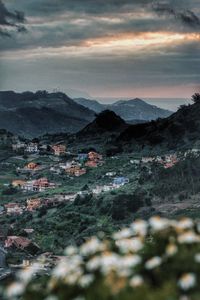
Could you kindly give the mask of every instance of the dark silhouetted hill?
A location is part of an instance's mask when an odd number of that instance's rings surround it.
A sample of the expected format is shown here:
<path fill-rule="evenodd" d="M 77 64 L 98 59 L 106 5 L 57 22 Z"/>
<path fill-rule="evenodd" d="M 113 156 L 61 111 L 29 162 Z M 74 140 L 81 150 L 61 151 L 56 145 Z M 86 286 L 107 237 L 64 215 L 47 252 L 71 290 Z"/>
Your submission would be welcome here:
<path fill-rule="evenodd" d="M 15 134 L 30 138 L 50 133 L 64 132 L 73 133 L 78 131 L 85 127 L 90 122 L 94 119 L 94 112 L 85 107 L 78 104 L 63 93 L 48 93 L 45 91 L 39 91 L 35 93 L 30 92 L 18 93 L 11 91 L 0 92 L 0 128 L 3 128 Z"/>

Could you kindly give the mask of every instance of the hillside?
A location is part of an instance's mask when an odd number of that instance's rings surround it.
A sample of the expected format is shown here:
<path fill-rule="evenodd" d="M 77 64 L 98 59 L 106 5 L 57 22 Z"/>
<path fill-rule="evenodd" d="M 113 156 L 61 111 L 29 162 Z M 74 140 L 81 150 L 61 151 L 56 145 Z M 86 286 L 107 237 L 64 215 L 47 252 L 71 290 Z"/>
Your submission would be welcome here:
<path fill-rule="evenodd" d="M 112 104 L 106 105 L 102 104 L 95 100 L 90 100 L 82 98 L 78 98 L 80 99 L 75 99 L 76 102 L 90 109 L 91 109 L 97 113 L 107 109 L 113 111 L 122 118 L 128 122 L 134 122 L 134 120 L 141 121 L 146 121 L 155 120 L 158 118 L 163 118 L 167 117 L 173 113 L 169 110 L 165 110 L 149 104 L 142 100 L 137 98 L 136 99 L 128 100 L 121 100 L 116 102 Z"/>
<path fill-rule="evenodd" d="M 126 128 L 126 124 L 124 120 L 119 116 L 114 113 L 113 111 L 106 110 L 97 115 L 96 119 L 89 124 L 82 130 L 78 133 L 79 136 L 82 135 L 100 134 L 110 132 L 119 132 L 123 129 Z"/>
<path fill-rule="evenodd" d="M 200 113 L 200 95 L 197 94 L 193 96 L 194 104 L 186 106 L 182 106 L 178 111 L 169 117 L 164 119 L 160 119 L 156 121 L 152 121 L 148 123 L 143 124 L 131 125 L 123 132 L 120 135 L 117 139 L 117 143 L 125 143 L 133 146 L 135 144 L 155 146 L 159 146 L 162 145 L 167 147 L 173 149 L 180 147 L 191 147 L 192 144 L 198 146 L 200 139 L 200 121 L 199 117 Z"/>
<path fill-rule="evenodd" d="M 66 95 L 62 93 L 48 93 L 45 91 L 39 91 L 35 93 L 30 92 L 18 93 L 11 91 L 0 92 L 0 128 L 3 128 L 15 134 L 31 138 L 47 133 L 67 132 L 72 133 L 78 131 L 88 124 L 94 117 L 94 112 L 76 103 Z"/>

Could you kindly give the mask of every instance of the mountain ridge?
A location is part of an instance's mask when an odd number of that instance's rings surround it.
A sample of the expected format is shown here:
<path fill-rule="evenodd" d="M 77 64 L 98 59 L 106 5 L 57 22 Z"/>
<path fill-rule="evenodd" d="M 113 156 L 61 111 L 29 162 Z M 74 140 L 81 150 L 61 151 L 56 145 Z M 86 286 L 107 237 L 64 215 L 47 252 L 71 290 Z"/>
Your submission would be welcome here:
<path fill-rule="evenodd" d="M 93 110 L 97 113 L 107 109 L 113 111 L 122 118 L 126 121 L 131 121 L 135 119 L 136 120 L 147 121 L 154 120 L 158 118 L 163 118 L 167 117 L 173 113 L 171 111 L 160 108 L 154 105 L 151 105 L 145 102 L 144 100 L 137 98 L 129 100 L 119 100 L 115 102 L 112 104 L 102 104 L 100 103 L 96 100 L 91 100 L 83 98 L 77 98 L 79 99 L 74 99 L 76 102 L 84 106 Z"/>
<path fill-rule="evenodd" d="M 77 132 L 83 128 L 94 119 L 95 113 L 87 108 L 78 104 L 62 92 L 54 93 L 49 93 L 45 91 L 17 93 L 13 91 L 0 91 L 0 128 L 3 128 L 15 134 L 31 138 L 49 133 L 67 132 L 72 133 Z"/>

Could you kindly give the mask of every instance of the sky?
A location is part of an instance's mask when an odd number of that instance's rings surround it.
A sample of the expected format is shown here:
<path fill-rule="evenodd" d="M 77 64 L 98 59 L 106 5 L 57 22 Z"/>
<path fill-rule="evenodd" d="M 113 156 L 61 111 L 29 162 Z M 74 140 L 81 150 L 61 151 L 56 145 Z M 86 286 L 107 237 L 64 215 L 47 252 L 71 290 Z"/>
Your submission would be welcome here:
<path fill-rule="evenodd" d="M 136 97 L 151 98 L 188 98 L 195 92 L 199 92 L 200 74 L 200 0 L 74 0 L 0 0 L 0 90 L 13 90 L 20 91 L 45 89 L 51 92 L 56 89 L 65 92 L 74 93 L 74 96 L 102 97 L 131 98 Z"/>

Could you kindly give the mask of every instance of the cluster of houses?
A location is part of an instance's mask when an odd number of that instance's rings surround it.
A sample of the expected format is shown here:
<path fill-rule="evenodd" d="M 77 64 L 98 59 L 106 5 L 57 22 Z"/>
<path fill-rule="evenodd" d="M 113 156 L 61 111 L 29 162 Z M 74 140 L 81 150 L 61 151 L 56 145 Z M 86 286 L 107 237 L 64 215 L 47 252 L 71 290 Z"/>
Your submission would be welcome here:
<path fill-rule="evenodd" d="M 47 151 L 47 150 L 51 152 L 55 155 L 57 156 L 61 156 L 65 154 L 66 152 L 66 145 L 62 144 L 50 145 L 52 146 L 45 145 L 41 145 L 37 142 L 23 142 L 19 140 L 17 140 L 16 143 L 12 144 L 12 147 L 13 151 L 17 152 L 21 151 L 22 152 L 31 154 L 38 153 L 41 151 Z"/>
<path fill-rule="evenodd" d="M 172 167 L 178 163 L 180 159 L 178 158 L 177 154 L 168 154 L 163 156 L 147 157 L 143 157 L 140 159 L 132 159 L 130 162 L 133 164 L 138 165 L 142 164 L 157 163 L 161 164 L 165 169 L 167 169 Z"/>
<path fill-rule="evenodd" d="M 55 173 L 60 174 L 62 169 L 63 170 L 65 171 L 67 175 L 74 177 L 78 177 L 83 175 L 87 173 L 87 168 L 96 168 L 103 165 L 103 157 L 99 153 L 92 151 L 88 153 L 81 153 L 74 157 L 73 160 L 62 163 L 61 163 L 57 166 L 59 167 L 53 166 L 49 170 Z"/>
<path fill-rule="evenodd" d="M 27 211 L 30 212 L 32 212 L 42 207 L 48 207 L 46 208 L 54 207 L 58 205 L 62 202 L 67 201 L 74 201 L 77 195 L 77 193 L 72 194 L 62 195 L 61 195 L 50 198 L 33 198 L 27 199 L 25 203 L 17 203 L 11 202 L 7 204 L 4 205 L 4 209 L 3 212 L 4 212 L 8 215 L 20 215 Z"/>
<path fill-rule="evenodd" d="M 12 185 L 13 187 L 22 189 L 23 191 L 30 192 L 43 192 L 47 189 L 54 189 L 56 186 L 56 184 L 51 182 L 46 178 L 39 178 L 41 179 L 27 181 L 21 180 L 14 180 L 12 183 Z"/>

